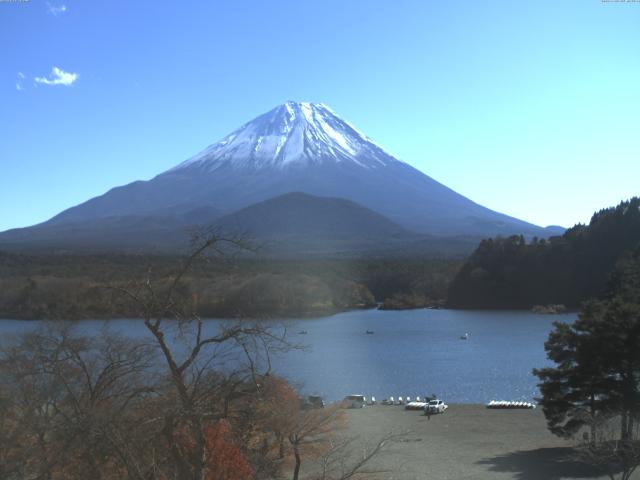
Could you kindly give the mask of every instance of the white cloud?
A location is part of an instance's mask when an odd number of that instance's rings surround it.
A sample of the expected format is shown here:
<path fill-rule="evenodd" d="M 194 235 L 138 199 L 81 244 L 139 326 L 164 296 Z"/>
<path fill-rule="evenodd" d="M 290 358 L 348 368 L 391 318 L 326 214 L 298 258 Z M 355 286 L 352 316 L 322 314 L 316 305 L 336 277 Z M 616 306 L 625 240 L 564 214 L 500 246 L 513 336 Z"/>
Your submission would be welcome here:
<path fill-rule="evenodd" d="M 76 81 L 80 74 L 74 73 L 66 72 L 61 69 L 57 67 L 53 67 L 52 71 L 48 78 L 46 77 L 35 77 L 34 79 L 36 83 L 48 85 L 59 85 L 70 86 Z"/>
<path fill-rule="evenodd" d="M 47 2 L 46 4 L 48 9 L 48 13 L 52 15 L 56 16 L 62 13 L 66 12 L 67 8 L 65 4 L 57 5 L 52 5 L 51 3 Z"/>
<path fill-rule="evenodd" d="M 16 82 L 15 87 L 17 91 L 21 91 L 23 90 L 22 81 L 23 80 L 25 79 L 25 75 L 21 72 L 18 72 L 17 74 L 17 78 L 18 77 Z"/>

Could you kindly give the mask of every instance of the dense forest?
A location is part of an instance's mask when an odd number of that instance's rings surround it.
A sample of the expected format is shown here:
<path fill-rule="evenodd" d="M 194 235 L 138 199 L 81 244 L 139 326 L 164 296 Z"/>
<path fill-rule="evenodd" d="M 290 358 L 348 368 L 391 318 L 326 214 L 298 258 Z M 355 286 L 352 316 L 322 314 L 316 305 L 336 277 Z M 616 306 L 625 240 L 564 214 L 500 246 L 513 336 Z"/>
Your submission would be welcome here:
<path fill-rule="evenodd" d="M 247 317 L 260 318 L 322 315 L 349 309 L 371 307 L 382 303 L 384 308 L 409 308 L 443 304 L 449 284 L 460 266 L 460 260 L 426 259 L 281 260 L 217 257 L 198 260 L 182 283 L 202 316 L 213 317 Z M 47 318 L 68 319 L 123 317 L 137 316 L 137 312 L 128 300 L 117 292 L 121 286 L 150 276 L 156 280 L 170 280 L 185 258 L 177 256 L 109 255 L 25 255 L 0 252 L 0 318 L 35 319 Z"/>
<path fill-rule="evenodd" d="M 600 297 L 606 293 L 609 278 L 617 263 L 625 254 L 640 244 L 640 198 L 634 198 L 618 205 L 595 213 L 588 225 L 579 224 L 566 231 L 564 235 L 545 240 L 535 238 L 528 243 L 522 236 L 484 240 L 464 264 L 450 286 L 448 294 L 448 304 L 455 308 L 531 308 L 536 305 L 562 304 L 570 308 L 576 308 L 586 299 Z"/>

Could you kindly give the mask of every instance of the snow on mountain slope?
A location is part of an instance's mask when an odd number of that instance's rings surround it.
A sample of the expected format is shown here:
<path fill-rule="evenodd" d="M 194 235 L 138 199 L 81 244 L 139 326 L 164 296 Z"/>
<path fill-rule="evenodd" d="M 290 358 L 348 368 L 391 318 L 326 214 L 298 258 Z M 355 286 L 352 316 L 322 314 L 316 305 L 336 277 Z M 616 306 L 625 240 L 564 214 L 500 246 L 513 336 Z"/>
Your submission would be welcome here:
<path fill-rule="evenodd" d="M 293 164 L 309 165 L 330 162 L 350 162 L 364 168 L 375 168 L 399 161 L 384 151 L 367 137 L 337 115 L 326 105 L 306 102 L 288 102 L 247 123 L 218 142 L 170 170 L 175 171 L 191 167 L 201 168 L 208 171 L 213 171 L 223 166 L 230 166 L 236 168 L 250 167 L 254 169 L 271 168 L 285 168 Z"/>

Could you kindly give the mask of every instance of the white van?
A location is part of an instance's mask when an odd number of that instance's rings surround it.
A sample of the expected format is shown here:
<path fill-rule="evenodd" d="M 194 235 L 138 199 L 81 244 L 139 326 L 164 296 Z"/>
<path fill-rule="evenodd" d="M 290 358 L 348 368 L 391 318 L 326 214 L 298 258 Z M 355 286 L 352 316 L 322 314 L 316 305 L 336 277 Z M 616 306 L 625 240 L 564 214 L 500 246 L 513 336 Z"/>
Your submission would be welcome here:
<path fill-rule="evenodd" d="M 344 401 L 346 408 L 360 408 L 364 407 L 366 402 L 366 398 L 362 395 L 347 395 L 349 396 L 345 397 Z"/>

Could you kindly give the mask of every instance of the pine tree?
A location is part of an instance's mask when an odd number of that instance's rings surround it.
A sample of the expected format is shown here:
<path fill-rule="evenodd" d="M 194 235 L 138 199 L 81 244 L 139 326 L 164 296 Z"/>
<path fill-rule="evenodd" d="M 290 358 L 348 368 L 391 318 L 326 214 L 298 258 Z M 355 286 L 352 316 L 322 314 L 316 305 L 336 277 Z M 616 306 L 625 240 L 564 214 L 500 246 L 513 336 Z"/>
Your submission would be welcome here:
<path fill-rule="evenodd" d="M 590 428 L 592 445 L 597 442 L 596 434 L 598 422 L 603 418 L 620 417 L 620 441 L 631 441 L 635 420 L 640 414 L 640 320 L 640 249 L 621 261 L 612 278 L 610 294 L 606 300 L 586 302 L 577 320 L 574 324 L 557 323 L 545 346 L 549 359 L 556 363 L 555 367 L 533 370 L 540 379 L 541 403 L 550 431 L 561 436 L 573 436 L 586 425 Z"/>

